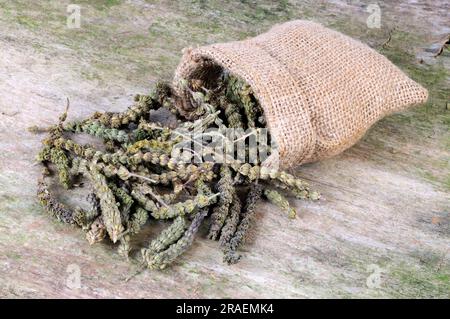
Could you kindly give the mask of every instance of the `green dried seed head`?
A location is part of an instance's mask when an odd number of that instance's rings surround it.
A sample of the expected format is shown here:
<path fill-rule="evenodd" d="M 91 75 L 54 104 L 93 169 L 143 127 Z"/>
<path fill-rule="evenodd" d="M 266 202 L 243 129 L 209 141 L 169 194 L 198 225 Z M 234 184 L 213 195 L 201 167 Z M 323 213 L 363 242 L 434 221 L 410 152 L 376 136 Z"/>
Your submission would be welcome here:
<path fill-rule="evenodd" d="M 96 195 L 99 199 L 102 212 L 103 221 L 107 232 L 114 243 L 118 240 L 119 236 L 124 230 L 121 219 L 121 215 L 116 201 L 113 192 L 109 189 L 107 181 L 104 175 L 99 171 L 95 165 L 90 165 L 88 175 L 96 191 Z"/>
<path fill-rule="evenodd" d="M 128 193 L 124 188 L 118 187 L 113 183 L 109 183 L 108 186 L 109 187 L 120 204 L 119 208 L 121 213 L 121 218 L 124 223 L 128 221 L 129 217 L 129 213 L 131 208 L 134 203 L 133 197 L 128 194 Z"/>
<path fill-rule="evenodd" d="M 72 224 L 76 223 L 73 218 L 74 213 L 64 205 L 57 200 L 52 194 L 49 190 L 48 184 L 42 179 L 38 181 L 37 190 L 37 196 L 40 203 L 48 214 L 60 221 L 64 223 Z"/>
<path fill-rule="evenodd" d="M 149 216 L 148 212 L 144 209 L 140 207 L 138 207 L 132 216 L 130 221 L 129 222 L 128 228 L 131 234 L 136 234 L 140 232 L 140 231 L 146 223 L 149 217 Z"/>
<path fill-rule="evenodd" d="M 197 134 L 213 127 L 224 137 L 228 128 L 259 128 L 265 125 L 264 113 L 251 87 L 238 77 L 223 72 L 217 75 L 217 83 L 211 83 L 197 78 L 186 81 L 182 84 L 187 97 L 182 104 L 192 105 L 192 112 L 179 108 L 180 96 L 175 96 L 169 84 L 162 82 L 157 83 L 154 91 L 149 95 L 137 95 L 133 105 L 123 112 L 97 112 L 85 120 L 64 124 L 68 110 L 61 116 L 58 124 L 45 129 L 48 134 L 37 157 L 39 162 L 51 162 L 56 166 L 61 184 L 67 188 L 83 174 L 87 176 L 94 191 L 91 210 L 77 209 L 73 212 L 55 200 L 44 183 L 38 184 L 38 196 L 41 203 L 51 215 L 62 221 L 80 226 L 87 231 L 86 237 L 90 243 L 99 242 L 108 236 L 114 243 L 120 239 L 119 254 L 129 257 L 132 236 L 140 233 L 149 218 L 174 221 L 142 251 L 143 259 L 149 268 L 161 269 L 170 264 L 190 246 L 196 232 L 211 208 L 212 214 L 208 238 L 219 239 L 226 263 L 234 263 L 241 259 L 237 249 L 242 245 L 255 213 L 255 206 L 262 194 L 262 183 L 279 188 L 293 194 L 298 198 L 318 199 L 321 195 L 310 190 L 307 183 L 285 172 L 237 161 L 229 155 L 219 156 L 214 150 L 217 144 L 207 145 L 197 156 L 173 146 L 185 140 L 182 130 L 175 130 L 175 124 L 163 124 L 150 121 L 149 111 L 163 107 L 177 116 L 179 128 Z M 77 134 L 83 132 L 103 139 L 105 152 L 88 145 L 81 145 L 62 135 Z M 296 212 L 279 192 L 266 189 L 265 196 L 293 217 Z M 221 164 L 208 162 L 198 163 L 193 160 L 214 154 L 214 158 L 224 160 Z M 238 187 L 244 189 L 250 186 L 244 210 L 238 195 Z M 219 140 L 227 151 L 233 149 L 235 141 L 228 138 Z M 247 147 L 245 152 L 249 155 L 256 149 Z M 193 220 L 189 227 L 187 222 L 192 216 Z"/>
<path fill-rule="evenodd" d="M 171 225 L 162 231 L 160 235 L 151 242 L 149 246 L 141 251 L 144 260 L 149 260 L 154 255 L 164 250 L 172 244 L 176 242 L 184 233 L 187 226 L 187 223 L 185 217 L 178 216 L 180 217 L 175 218 Z"/>
<path fill-rule="evenodd" d="M 230 205 L 229 212 L 228 216 L 225 222 L 225 224 L 221 231 L 220 236 L 219 242 L 221 247 L 226 247 L 235 233 L 238 226 L 242 208 L 241 201 L 235 191 L 233 194 L 233 199 Z"/>
<path fill-rule="evenodd" d="M 294 208 L 291 207 L 287 199 L 280 193 L 274 190 L 270 189 L 265 189 L 264 192 L 265 197 L 273 204 L 277 206 L 288 214 L 288 217 L 292 219 L 296 217 L 297 214 Z"/>
<path fill-rule="evenodd" d="M 254 218 L 256 206 L 262 195 L 263 189 L 261 185 L 257 184 L 252 184 L 249 192 L 247 196 L 246 203 L 243 213 L 242 217 L 236 231 L 232 237 L 229 241 L 225 246 L 224 253 L 225 254 L 224 259 L 229 263 L 236 263 L 239 259 L 239 258 L 236 252 L 239 247 L 244 243 L 248 231 Z"/>
<path fill-rule="evenodd" d="M 235 189 L 233 185 L 233 179 L 231 174 L 231 170 L 226 166 L 221 166 L 221 177 L 217 184 L 217 190 L 220 194 L 220 196 L 217 205 L 213 209 L 213 213 L 211 216 L 211 224 L 208 236 L 211 239 L 215 240 L 218 236 L 220 231 L 224 224 L 229 212 L 230 205 L 233 200 L 233 196 L 235 192 Z"/>
<path fill-rule="evenodd" d="M 150 255 L 144 252 L 144 261 L 150 269 L 163 269 L 173 262 L 190 247 L 199 228 L 201 224 L 209 211 L 205 209 L 198 212 L 195 216 L 191 224 L 184 234 L 176 243 L 172 244 L 169 248 L 158 253 Z"/>
<path fill-rule="evenodd" d="M 69 159 L 64 151 L 60 148 L 52 148 L 50 151 L 50 161 L 57 167 L 60 182 L 66 189 L 70 188 L 71 184 L 70 169 L 70 163 Z"/>
<path fill-rule="evenodd" d="M 131 250 L 131 238 L 129 235 L 125 235 L 120 238 L 120 243 L 118 247 L 118 253 L 119 255 L 125 257 L 128 261 Z"/>
<path fill-rule="evenodd" d="M 100 242 L 106 238 L 107 233 L 106 228 L 104 224 L 102 216 L 100 216 L 91 224 L 90 229 L 86 234 L 86 238 L 90 245 Z"/>

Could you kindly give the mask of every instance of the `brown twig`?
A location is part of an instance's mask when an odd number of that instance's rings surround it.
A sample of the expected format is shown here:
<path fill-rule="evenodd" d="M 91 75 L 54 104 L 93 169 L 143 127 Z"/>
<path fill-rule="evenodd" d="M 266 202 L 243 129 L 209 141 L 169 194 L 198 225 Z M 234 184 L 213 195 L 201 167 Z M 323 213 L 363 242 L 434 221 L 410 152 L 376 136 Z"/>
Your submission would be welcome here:
<path fill-rule="evenodd" d="M 392 35 L 395 29 L 396 29 L 395 27 L 389 30 L 389 31 L 387 40 L 382 44 L 382 48 L 386 48 L 389 47 L 389 44 L 392 39 Z"/>
<path fill-rule="evenodd" d="M 447 48 L 450 43 L 450 34 L 449 34 L 444 37 L 444 38 L 441 42 L 441 44 L 438 51 L 433 57 L 436 58 L 442 54 L 445 48 Z"/>

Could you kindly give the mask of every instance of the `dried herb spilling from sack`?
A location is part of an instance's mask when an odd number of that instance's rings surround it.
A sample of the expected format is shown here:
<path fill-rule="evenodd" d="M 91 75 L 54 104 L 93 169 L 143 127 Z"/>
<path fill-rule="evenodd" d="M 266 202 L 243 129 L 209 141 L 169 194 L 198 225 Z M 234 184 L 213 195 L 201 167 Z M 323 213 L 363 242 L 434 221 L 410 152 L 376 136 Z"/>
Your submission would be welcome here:
<path fill-rule="evenodd" d="M 427 101 L 428 91 L 409 78 L 386 58 L 359 41 L 310 21 L 296 20 L 277 25 L 267 32 L 250 39 L 186 49 L 175 73 L 173 87 L 159 83 L 150 96 L 138 96 L 134 105 L 122 113 L 96 113 L 88 119 L 74 123 L 65 123 L 66 113 L 61 116 L 59 124 L 47 130 L 49 134 L 38 159 L 58 172 L 60 182 L 65 188 L 75 187 L 73 181 L 82 175 L 94 190 L 88 197 L 91 207 L 87 210 L 66 208 L 51 194 L 45 176 L 39 181 L 38 196 L 46 210 L 62 222 L 77 225 L 86 230 L 89 242 L 94 243 L 106 239 L 119 243 L 119 252 L 127 257 L 131 250 L 131 238 L 141 232 L 143 225 L 158 220 L 166 220 L 170 224 L 142 250 L 143 261 L 150 268 L 160 269 L 171 263 L 190 246 L 199 228 L 209 215 L 209 238 L 219 240 L 226 262 L 235 263 L 240 259 L 238 249 L 243 244 L 255 213 L 255 207 L 261 197 L 267 198 L 293 217 L 295 212 L 280 190 L 302 199 L 318 199 L 318 194 L 311 191 L 306 183 L 283 171 L 277 170 L 277 164 L 284 168 L 325 159 L 343 151 L 356 143 L 375 122 L 387 115 Z M 257 130 L 266 127 L 271 130 L 266 142 L 266 158 L 255 156 L 255 147 L 250 144 L 243 148 L 245 161 L 237 159 L 229 152 L 218 154 L 216 146 L 231 150 L 240 139 L 252 139 L 254 134 L 230 139 L 226 133 L 228 129 Z M 161 109 L 169 110 L 178 120 L 178 127 L 149 120 L 149 112 Z M 70 136 L 78 133 L 87 133 L 102 139 L 104 150 L 76 143 Z M 185 142 L 198 146 L 183 152 L 177 147 Z M 197 140 L 196 135 L 211 137 L 212 142 L 205 145 Z M 273 149 L 271 137 L 277 142 L 277 148 Z"/>
<path fill-rule="evenodd" d="M 192 243 L 202 223 L 209 223 L 209 239 L 218 240 L 224 255 L 224 261 L 230 264 L 235 263 L 240 259 L 239 248 L 243 245 L 249 229 L 253 225 L 256 206 L 261 198 L 265 198 L 285 211 L 288 217 L 295 218 L 296 213 L 282 193 L 289 192 L 298 199 L 319 199 L 319 194 L 310 190 L 308 184 L 283 171 L 262 166 L 260 161 L 250 163 L 217 153 L 215 146 L 232 147 L 236 141 L 227 137 L 225 133 L 230 128 L 246 130 L 265 128 L 265 118 L 262 110 L 250 87 L 243 81 L 224 72 L 219 78 L 214 88 L 206 89 L 200 80 L 183 81 L 184 88 L 189 91 L 190 104 L 195 105 L 194 120 L 190 120 L 176 108 L 176 100 L 171 86 L 165 83 L 158 83 L 151 94 L 135 96 L 135 104 L 122 113 L 97 112 L 84 120 L 66 123 L 67 111 L 61 116 L 58 125 L 45 129 L 33 128 L 34 131 L 44 131 L 48 134 L 37 157 L 44 166 L 43 175 L 38 182 L 38 199 L 49 214 L 61 222 L 81 227 L 86 233 L 86 237 L 90 244 L 108 240 L 117 243 L 118 253 L 126 257 L 136 256 L 130 241 L 147 225 L 161 219 L 167 222 L 167 226 L 141 250 L 141 259 L 150 269 L 162 269 L 176 260 Z M 54 172 L 60 185 L 66 189 L 80 187 L 80 179 L 93 190 L 87 197 L 91 209 L 70 208 L 59 202 L 50 189 L 49 182 Z M 195 136 L 196 132 L 213 135 L 216 140 L 188 152 L 182 148 L 176 149 L 185 139 L 186 135 Z M 101 139 L 104 149 L 74 142 L 73 137 L 78 134 L 89 134 Z M 169 123 L 151 121 L 150 111 L 168 110 L 177 121 Z M 246 159 L 254 151 L 250 145 L 245 147 Z M 203 143 L 190 137 L 187 144 Z M 250 138 L 251 133 L 239 139 Z M 204 160 L 208 155 L 211 160 Z"/>

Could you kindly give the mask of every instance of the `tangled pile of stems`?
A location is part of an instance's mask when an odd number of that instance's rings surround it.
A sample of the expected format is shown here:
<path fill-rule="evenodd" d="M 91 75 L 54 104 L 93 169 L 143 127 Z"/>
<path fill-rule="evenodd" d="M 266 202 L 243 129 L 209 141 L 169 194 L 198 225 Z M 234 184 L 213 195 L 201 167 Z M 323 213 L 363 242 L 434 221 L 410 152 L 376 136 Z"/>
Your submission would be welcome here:
<path fill-rule="evenodd" d="M 308 184 L 287 173 L 256 164 L 242 163 L 235 160 L 216 162 L 193 161 L 193 157 L 205 155 L 174 152 L 174 146 L 182 140 L 182 136 L 170 125 L 150 121 L 150 111 L 161 109 L 169 110 L 177 119 L 178 126 L 190 131 L 214 127 L 219 130 L 229 128 L 256 128 L 265 126 L 264 115 L 250 87 L 240 79 L 224 73 L 213 88 L 206 89 L 202 81 L 194 79 L 182 82 L 195 111 L 186 114 L 177 107 L 177 98 L 168 84 L 159 82 L 150 95 L 137 95 L 133 105 L 122 113 L 98 112 L 83 120 L 66 124 L 67 108 L 60 118 L 58 124 L 44 129 L 34 127 L 31 131 L 48 133 L 36 159 L 44 165 L 43 173 L 38 182 L 37 194 L 40 202 L 47 212 L 61 222 L 78 226 L 85 230 L 88 243 L 93 244 L 108 239 L 118 244 L 118 252 L 128 259 L 133 249 L 130 241 L 149 223 L 153 223 L 157 220 L 165 220 L 168 226 L 141 250 L 142 262 L 151 269 L 163 269 L 188 249 L 205 218 L 210 215 L 208 238 L 218 241 L 224 255 L 224 261 L 230 264 L 235 263 L 240 259 L 239 249 L 243 244 L 254 219 L 257 203 L 263 197 L 284 210 L 290 218 L 295 218 L 296 213 L 287 200 L 279 191 L 288 192 L 300 199 L 319 199 L 318 193 L 310 191 Z M 92 189 L 87 197 L 89 209 L 69 208 L 58 200 L 50 188 L 49 179 L 56 170 L 60 184 L 66 189 L 81 187 L 80 179 L 86 180 Z M 103 141 L 104 150 L 77 143 L 70 137 L 79 133 L 93 135 Z"/>

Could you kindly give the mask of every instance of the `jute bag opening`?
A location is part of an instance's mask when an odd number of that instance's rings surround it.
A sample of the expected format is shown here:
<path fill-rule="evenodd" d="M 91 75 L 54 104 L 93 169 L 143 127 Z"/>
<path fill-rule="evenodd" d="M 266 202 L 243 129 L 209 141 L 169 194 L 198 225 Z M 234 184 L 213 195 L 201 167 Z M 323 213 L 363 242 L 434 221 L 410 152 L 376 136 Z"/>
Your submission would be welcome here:
<path fill-rule="evenodd" d="M 337 154 L 355 144 L 374 123 L 386 115 L 403 110 L 412 105 L 423 103 L 428 99 L 428 91 L 409 78 L 386 58 L 363 43 L 313 22 L 298 20 L 275 26 L 266 33 L 246 40 L 186 49 L 174 77 L 174 89 L 179 98 L 179 109 L 186 114 L 193 112 L 181 80 L 201 79 L 206 86 L 213 85 L 224 70 L 245 80 L 252 88 L 264 111 L 268 128 L 278 145 L 279 164 L 282 168 L 286 168 L 323 159 Z"/>

